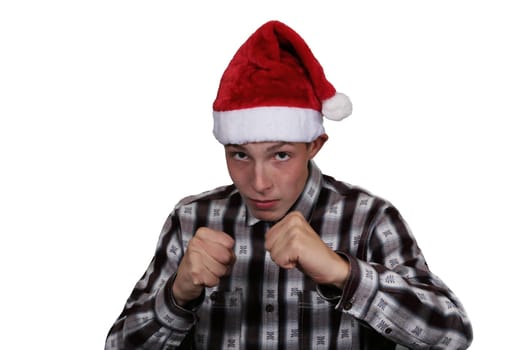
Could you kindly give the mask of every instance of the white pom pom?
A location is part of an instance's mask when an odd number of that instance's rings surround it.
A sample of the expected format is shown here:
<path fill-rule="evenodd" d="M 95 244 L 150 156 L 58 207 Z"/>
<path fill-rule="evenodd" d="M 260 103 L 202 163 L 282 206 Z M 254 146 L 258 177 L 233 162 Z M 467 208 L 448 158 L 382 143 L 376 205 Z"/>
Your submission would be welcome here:
<path fill-rule="evenodd" d="M 330 98 L 327 99 L 322 102 L 322 114 L 327 118 L 335 121 L 339 121 L 351 115 L 352 111 L 352 104 L 348 96 L 342 93 L 336 92 L 336 94 Z"/>

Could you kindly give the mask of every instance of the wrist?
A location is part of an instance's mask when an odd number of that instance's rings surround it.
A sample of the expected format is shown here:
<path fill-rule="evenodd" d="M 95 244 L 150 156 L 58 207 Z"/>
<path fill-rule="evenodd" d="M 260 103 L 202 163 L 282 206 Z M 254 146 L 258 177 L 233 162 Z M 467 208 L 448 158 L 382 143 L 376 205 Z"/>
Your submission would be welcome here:
<path fill-rule="evenodd" d="M 337 271 L 335 280 L 330 284 L 341 290 L 343 289 L 351 273 L 351 267 L 350 262 L 346 256 L 340 253 L 336 252 L 339 259 L 338 260 L 335 271 Z"/>
<path fill-rule="evenodd" d="M 187 294 L 182 291 L 177 283 L 177 274 L 175 274 L 170 281 L 171 281 L 171 296 L 172 300 L 177 306 L 188 309 L 192 309 L 196 306 L 200 304 L 204 299 L 204 288 L 201 288 L 201 290 L 194 294 L 188 296 Z"/>
<path fill-rule="evenodd" d="M 333 283 L 325 284 L 318 284 L 316 288 L 318 293 L 323 299 L 335 304 L 339 303 L 339 302 L 345 291 L 347 285 L 350 278 L 351 272 L 351 266 L 349 257 L 344 253 L 340 251 L 336 251 L 336 253 L 340 259 L 337 263 L 338 268 L 334 269 L 337 271 L 337 276 Z"/>

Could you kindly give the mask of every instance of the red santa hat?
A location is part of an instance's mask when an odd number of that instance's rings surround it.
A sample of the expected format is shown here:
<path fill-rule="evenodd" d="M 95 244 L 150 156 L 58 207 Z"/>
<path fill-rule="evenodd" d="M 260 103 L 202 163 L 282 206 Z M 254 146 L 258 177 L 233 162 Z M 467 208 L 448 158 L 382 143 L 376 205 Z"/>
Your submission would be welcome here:
<path fill-rule="evenodd" d="M 352 104 L 347 96 L 337 92 L 331 83 L 327 81 L 321 66 L 303 39 L 293 29 L 278 21 L 269 21 L 256 30 L 238 50 L 227 67 L 221 79 L 216 99 L 213 104 L 214 127 L 213 134 L 221 144 L 239 144 L 268 141 L 309 142 L 324 133 L 323 116 L 332 120 L 340 120 L 350 115 L 352 111 Z"/>

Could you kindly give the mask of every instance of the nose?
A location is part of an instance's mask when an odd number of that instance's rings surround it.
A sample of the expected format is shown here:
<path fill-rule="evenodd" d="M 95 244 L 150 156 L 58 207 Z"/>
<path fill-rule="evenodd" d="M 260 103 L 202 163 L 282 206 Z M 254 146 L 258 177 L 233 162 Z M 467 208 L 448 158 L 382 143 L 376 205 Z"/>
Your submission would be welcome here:
<path fill-rule="evenodd" d="M 255 191 L 259 193 L 263 193 L 268 191 L 272 186 L 272 179 L 270 174 L 268 170 L 265 165 L 257 162 L 254 166 L 252 181 L 252 186 Z"/>

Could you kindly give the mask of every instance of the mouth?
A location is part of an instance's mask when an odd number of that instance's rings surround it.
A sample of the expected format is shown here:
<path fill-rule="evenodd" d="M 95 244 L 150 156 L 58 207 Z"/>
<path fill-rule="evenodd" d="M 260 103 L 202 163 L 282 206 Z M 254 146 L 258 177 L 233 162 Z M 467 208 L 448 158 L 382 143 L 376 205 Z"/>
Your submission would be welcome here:
<path fill-rule="evenodd" d="M 249 199 L 255 209 L 260 210 L 270 210 L 274 208 L 277 205 L 278 201 L 279 200 L 263 200 Z"/>

